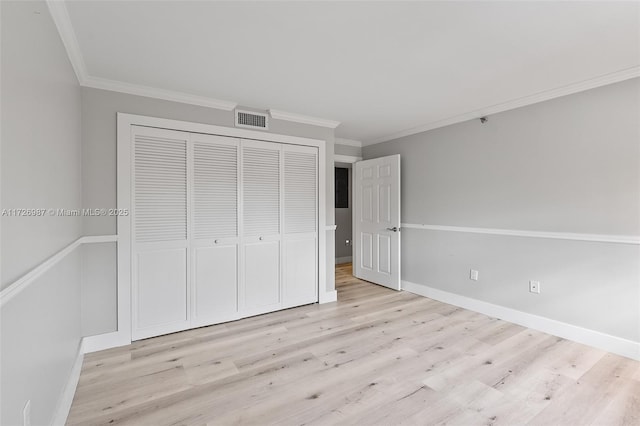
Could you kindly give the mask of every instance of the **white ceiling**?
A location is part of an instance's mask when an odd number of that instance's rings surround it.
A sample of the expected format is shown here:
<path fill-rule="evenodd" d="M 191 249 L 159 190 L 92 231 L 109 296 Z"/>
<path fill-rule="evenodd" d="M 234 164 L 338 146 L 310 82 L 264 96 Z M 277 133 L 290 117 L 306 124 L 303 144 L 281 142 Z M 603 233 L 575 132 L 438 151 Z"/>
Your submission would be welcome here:
<path fill-rule="evenodd" d="M 372 143 L 421 128 L 433 127 L 506 107 L 519 105 L 516 100 L 571 85 L 589 88 L 588 80 L 600 77 L 602 82 L 621 78 L 607 76 L 625 70 L 622 79 L 637 74 L 640 64 L 640 3 L 634 2 L 299 2 L 202 2 L 132 1 L 88 2 L 66 1 L 68 12 L 89 76 L 235 102 L 248 107 L 280 110 L 340 121 L 336 136 Z"/>

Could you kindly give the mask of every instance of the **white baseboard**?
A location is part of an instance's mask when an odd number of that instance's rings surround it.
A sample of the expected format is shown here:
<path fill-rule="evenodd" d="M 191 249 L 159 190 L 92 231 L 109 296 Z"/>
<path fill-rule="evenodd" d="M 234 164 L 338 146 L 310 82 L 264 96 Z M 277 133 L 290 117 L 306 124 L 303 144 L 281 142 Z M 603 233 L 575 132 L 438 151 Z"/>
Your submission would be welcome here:
<path fill-rule="evenodd" d="M 337 292 L 338 291 L 335 290 L 331 291 L 326 291 L 322 293 L 320 293 L 319 298 L 319 302 L 320 304 L 329 303 L 337 301 Z"/>
<path fill-rule="evenodd" d="M 636 360 L 640 360 L 640 343 L 555 320 L 467 297 L 407 281 L 402 281 L 402 289 L 412 293 L 494 317 L 583 344 L 591 346 Z"/>
<path fill-rule="evenodd" d="M 51 424 L 53 426 L 64 426 L 66 423 L 77 387 L 81 372 L 84 358 L 84 339 L 81 339 L 75 361 L 64 388 L 58 400 L 58 401 Z"/>
<path fill-rule="evenodd" d="M 351 263 L 352 261 L 352 256 L 346 256 L 344 257 L 339 257 L 335 259 L 335 263 L 336 265 L 338 264 Z"/>
<path fill-rule="evenodd" d="M 128 334 L 119 332 L 114 332 L 106 333 L 98 335 L 88 336 L 84 338 L 84 352 L 85 354 L 102 350 L 123 346 L 131 344 L 131 339 Z"/>

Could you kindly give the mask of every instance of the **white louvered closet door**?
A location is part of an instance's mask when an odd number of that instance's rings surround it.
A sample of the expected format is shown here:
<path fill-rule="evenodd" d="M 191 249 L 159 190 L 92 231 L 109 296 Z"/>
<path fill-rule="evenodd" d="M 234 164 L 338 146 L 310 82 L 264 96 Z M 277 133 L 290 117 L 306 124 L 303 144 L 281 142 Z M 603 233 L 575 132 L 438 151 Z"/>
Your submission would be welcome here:
<path fill-rule="evenodd" d="M 283 308 L 291 307 L 316 302 L 318 298 L 317 290 L 318 268 L 318 149 L 315 147 L 283 145 L 284 204 L 283 263 Z"/>
<path fill-rule="evenodd" d="M 202 326 L 237 319 L 238 313 L 239 210 L 239 139 L 212 135 L 192 134 L 191 138 L 193 146 L 191 215 L 192 219 L 192 277 L 191 281 L 192 295 L 192 326 Z"/>
<path fill-rule="evenodd" d="M 133 153 L 132 170 L 132 238 L 132 336 L 135 340 L 188 328 L 190 323 L 188 273 L 189 254 L 188 249 L 188 216 L 187 212 L 189 183 L 187 167 L 189 134 L 175 131 L 132 126 Z"/>
<path fill-rule="evenodd" d="M 240 289 L 241 310 L 243 317 L 276 310 L 281 307 L 281 272 L 280 268 L 281 256 L 281 219 L 282 209 L 281 186 L 281 157 L 282 145 L 269 142 L 242 140 L 241 174 L 242 178 L 242 277 Z"/>

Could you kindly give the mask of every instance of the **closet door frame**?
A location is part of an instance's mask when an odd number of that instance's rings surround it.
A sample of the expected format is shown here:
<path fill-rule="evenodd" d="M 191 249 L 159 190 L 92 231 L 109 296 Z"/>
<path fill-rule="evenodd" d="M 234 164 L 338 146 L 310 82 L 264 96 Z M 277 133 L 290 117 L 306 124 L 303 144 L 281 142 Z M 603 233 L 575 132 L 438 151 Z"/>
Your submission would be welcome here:
<path fill-rule="evenodd" d="M 293 145 L 313 146 L 318 147 L 318 303 L 328 303 L 336 300 L 336 289 L 327 289 L 327 284 L 332 281 L 327 278 L 327 247 L 326 243 L 327 233 L 334 231 L 334 226 L 326 223 L 326 206 L 327 192 L 326 177 L 327 173 L 326 144 L 325 140 L 277 134 L 245 129 L 213 125 L 122 113 L 117 113 L 117 208 L 121 211 L 125 209 L 132 210 L 132 163 L 133 157 L 132 126 L 140 126 L 245 139 L 275 142 Z M 92 337 L 92 347 L 98 350 L 127 345 L 132 342 L 131 285 L 132 227 L 130 216 L 117 216 L 117 331 Z"/>

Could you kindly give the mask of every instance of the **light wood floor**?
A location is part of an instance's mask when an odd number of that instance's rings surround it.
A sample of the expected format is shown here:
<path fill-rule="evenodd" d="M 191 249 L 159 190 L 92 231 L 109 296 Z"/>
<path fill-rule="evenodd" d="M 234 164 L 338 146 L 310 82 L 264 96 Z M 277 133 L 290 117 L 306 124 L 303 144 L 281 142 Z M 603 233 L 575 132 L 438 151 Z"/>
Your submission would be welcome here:
<path fill-rule="evenodd" d="M 87 355 L 68 422 L 72 424 L 190 425 L 267 424 L 298 425 L 426 425 L 437 424 L 460 425 L 587 425 L 640 425 L 640 363 L 579 344 L 405 292 L 396 292 L 352 278 L 350 264 L 338 267 L 336 279 L 339 297 L 338 303 L 307 306 L 228 323 L 136 342 L 129 346 Z"/>

